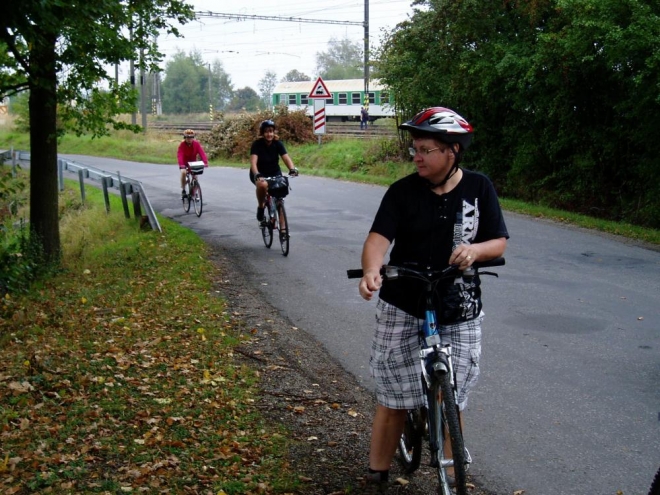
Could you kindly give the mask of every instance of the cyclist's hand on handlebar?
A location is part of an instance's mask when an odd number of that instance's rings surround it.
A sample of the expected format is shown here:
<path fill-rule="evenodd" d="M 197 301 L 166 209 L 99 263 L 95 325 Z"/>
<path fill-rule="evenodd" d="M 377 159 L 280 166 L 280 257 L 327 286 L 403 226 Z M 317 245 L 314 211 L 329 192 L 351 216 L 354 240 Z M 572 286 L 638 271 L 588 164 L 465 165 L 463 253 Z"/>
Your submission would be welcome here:
<path fill-rule="evenodd" d="M 472 245 L 466 244 L 459 244 L 452 253 L 449 260 L 449 264 L 458 266 L 459 270 L 464 270 L 473 264 L 476 260 L 477 255 L 476 251 Z"/>
<path fill-rule="evenodd" d="M 259 173 L 258 173 L 254 175 L 255 182 L 258 181 L 262 181 L 263 179 L 263 175 Z"/>
<path fill-rule="evenodd" d="M 364 299 L 368 301 L 372 299 L 373 294 L 381 288 L 382 283 L 382 279 L 379 271 L 367 271 L 363 276 L 359 283 L 359 292 L 361 296 Z"/>
<path fill-rule="evenodd" d="M 298 169 L 294 167 L 295 168 L 290 169 L 289 172 L 289 176 L 295 177 L 299 175 L 299 173 Z"/>

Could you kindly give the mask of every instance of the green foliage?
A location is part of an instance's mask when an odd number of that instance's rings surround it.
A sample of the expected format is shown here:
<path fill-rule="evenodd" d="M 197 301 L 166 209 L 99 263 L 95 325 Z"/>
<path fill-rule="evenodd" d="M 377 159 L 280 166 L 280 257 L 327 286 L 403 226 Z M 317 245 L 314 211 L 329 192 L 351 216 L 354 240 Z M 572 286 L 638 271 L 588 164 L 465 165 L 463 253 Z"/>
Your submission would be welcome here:
<path fill-rule="evenodd" d="M 621 219 L 657 228 L 660 224 L 660 141 L 655 137 L 660 119 L 660 5 L 646 0 L 538 0 L 531 2 L 424 0 L 416 3 L 426 8 L 416 12 L 411 20 L 400 24 L 382 45 L 377 66 L 381 80 L 392 89 L 401 119 L 406 118 L 424 107 L 441 105 L 454 108 L 475 126 L 475 140 L 464 163 L 490 175 L 502 194 L 611 219 Z"/>
<path fill-rule="evenodd" d="M 40 273 L 39 264 L 41 260 L 38 243 L 31 242 L 28 230 L 22 213 L 27 200 L 27 186 L 24 173 L 13 174 L 9 167 L 0 167 L 0 298 L 9 293 L 16 293 L 26 290 Z"/>
<path fill-rule="evenodd" d="M 258 86 L 262 100 L 262 104 L 265 108 L 269 108 L 271 104 L 272 98 L 272 94 L 274 89 L 277 84 L 277 74 L 269 70 L 268 70 L 263 77 L 259 82 Z"/>
<path fill-rule="evenodd" d="M 10 100 L 9 113 L 15 116 L 14 123 L 15 129 L 19 132 L 29 132 L 29 111 L 28 104 L 29 92 L 23 92 L 11 97 Z"/>
<path fill-rule="evenodd" d="M 227 107 L 229 111 L 240 112 L 252 112 L 260 110 L 263 105 L 263 101 L 253 89 L 249 87 L 243 87 L 245 88 L 240 88 L 235 91 L 232 99 Z"/>
<path fill-rule="evenodd" d="M 195 51 L 187 54 L 179 50 L 166 65 L 164 80 L 162 84 L 162 99 L 164 112 L 177 114 L 188 113 L 199 113 L 208 112 L 211 102 L 215 110 L 223 110 L 232 95 L 233 91 L 229 77 L 224 70 L 221 62 L 216 60 L 211 67 L 202 60 L 201 52 Z"/>
<path fill-rule="evenodd" d="M 325 52 L 317 52 L 316 57 L 316 70 L 319 76 L 327 80 L 350 79 L 360 78 L 364 77 L 364 52 L 361 44 L 357 42 L 353 42 L 347 38 L 339 40 L 332 37 L 328 43 L 328 50 Z"/>
<path fill-rule="evenodd" d="M 290 82 L 307 81 L 311 81 L 311 77 L 295 69 L 293 69 L 286 74 L 282 79 L 281 82 Z"/>
<path fill-rule="evenodd" d="M 315 138 L 313 134 L 311 123 L 304 110 L 290 112 L 285 105 L 272 110 L 268 110 L 253 114 L 242 114 L 229 118 L 222 117 L 218 124 L 214 126 L 209 135 L 205 136 L 205 149 L 210 158 L 220 157 L 237 159 L 241 161 L 249 159 L 249 153 L 252 143 L 258 136 L 259 125 L 263 120 L 270 119 L 276 123 L 276 135 L 287 145 L 313 142 Z"/>

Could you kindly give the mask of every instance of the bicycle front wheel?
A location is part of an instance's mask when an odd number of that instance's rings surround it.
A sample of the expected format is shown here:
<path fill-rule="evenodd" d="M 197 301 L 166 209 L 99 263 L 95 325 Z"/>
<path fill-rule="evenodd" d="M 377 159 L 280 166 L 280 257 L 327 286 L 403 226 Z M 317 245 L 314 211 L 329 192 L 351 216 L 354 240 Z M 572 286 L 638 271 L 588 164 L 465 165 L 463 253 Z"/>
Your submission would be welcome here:
<path fill-rule="evenodd" d="M 196 180 L 192 189 L 192 197 L 191 202 L 193 202 L 196 215 L 200 217 L 202 213 L 202 192 L 200 184 Z"/>
<path fill-rule="evenodd" d="M 269 210 L 268 201 L 264 210 L 264 215 L 265 221 L 260 224 L 261 230 L 263 240 L 266 247 L 269 248 L 271 247 L 273 240 L 273 223 L 271 220 Z"/>
<path fill-rule="evenodd" d="M 401 464 L 407 474 L 412 473 L 419 468 L 421 459 L 422 443 L 426 421 L 425 416 L 425 409 L 417 409 L 413 410 L 408 410 L 406 414 L 406 419 L 403 433 L 399 440 L 399 449 Z"/>
<path fill-rule="evenodd" d="M 290 234 L 289 225 L 287 220 L 286 213 L 283 201 L 278 201 L 277 206 L 277 211 L 279 226 L 278 228 L 279 232 L 279 238 L 281 246 L 282 254 L 285 256 L 287 256 L 289 252 L 289 240 Z"/>
<path fill-rule="evenodd" d="M 430 417 L 435 419 L 431 433 L 435 438 L 438 447 L 437 458 L 437 471 L 439 486 L 438 495 L 467 495 L 466 478 L 466 458 L 458 411 L 455 400 L 454 391 L 452 387 L 449 374 L 445 372 L 437 372 L 435 378 L 435 384 L 432 391 L 433 400 L 429 400 L 429 407 L 434 409 Z M 451 444 L 452 458 L 448 458 L 444 453 L 443 447 L 448 440 Z"/>

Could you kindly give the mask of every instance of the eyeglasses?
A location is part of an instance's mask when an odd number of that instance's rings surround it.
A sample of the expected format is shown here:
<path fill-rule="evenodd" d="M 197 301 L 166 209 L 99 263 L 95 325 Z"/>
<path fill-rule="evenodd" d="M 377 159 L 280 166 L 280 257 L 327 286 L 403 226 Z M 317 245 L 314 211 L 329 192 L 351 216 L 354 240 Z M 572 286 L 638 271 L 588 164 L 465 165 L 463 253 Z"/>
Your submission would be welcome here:
<path fill-rule="evenodd" d="M 446 148 L 438 147 L 430 149 L 421 148 L 417 150 L 411 146 L 408 150 L 411 157 L 416 157 L 414 156 L 418 153 L 425 155 L 427 155 L 434 151 L 439 150 L 443 153 L 445 152 Z"/>
<path fill-rule="evenodd" d="M 193 136 L 184 136 L 185 139 L 192 139 L 195 137 Z"/>

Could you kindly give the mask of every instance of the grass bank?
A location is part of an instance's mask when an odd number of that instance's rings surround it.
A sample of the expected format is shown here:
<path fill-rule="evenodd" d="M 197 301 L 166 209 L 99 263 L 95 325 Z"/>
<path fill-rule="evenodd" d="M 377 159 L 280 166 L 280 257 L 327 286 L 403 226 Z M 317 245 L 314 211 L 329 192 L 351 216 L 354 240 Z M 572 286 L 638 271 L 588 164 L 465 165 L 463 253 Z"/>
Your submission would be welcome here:
<path fill-rule="evenodd" d="M 345 180 L 386 185 L 414 170 L 410 163 L 397 160 L 394 143 L 386 139 L 375 140 L 337 139 L 319 146 L 315 144 L 288 147 L 288 151 L 303 174 L 321 176 Z M 174 162 L 179 138 L 177 134 L 151 131 L 145 134 L 134 134 L 127 131 L 121 131 L 100 139 L 67 135 L 60 141 L 59 152 L 65 153 L 101 156 L 154 163 L 170 164 Z M 612 234 L 660 246 L 660 230 L 643 228 L 630 224 L 605 220 L 501 197 L 503 209 L 539 218 L 543 218 Z M 30 149 L 28 135 L 12 131 L 6 126 L 0 129 L 0 148 Z M 243 161 L 211 160 L 211 164 L 241 167 L 247 167 L 248 156 Z"/>
<path fill-rule="evenodd" d="M 207 258 L 205 245 L 193 232 L 162 218 L 163 234 L 139 229 L 134 220 L 125 220 L 119 198 L 112 196 L 111 214 L 106 214 L 100 191 L 88 188 L 86 206 L 81 205 L 72 187 L 66 200 L 70 205 L 61 220 L 63 262 L 61 271 L 37 284 L 25 295 L 9 294 L 0 301 L 0 431 L 0 493 L 120 493 L 124 492 L 241 494 L 258 493 L 289 493 L 297 490 L 298 480 L 286 465 L 286 433 L 274 424 L 265 422 L 254 406 L 259 376 L 233 357 L 235 346 L 249 344 L 250 336 L 242 333 L 223 300 L 213 290 L 214 278 L 219 276 Z"/>

